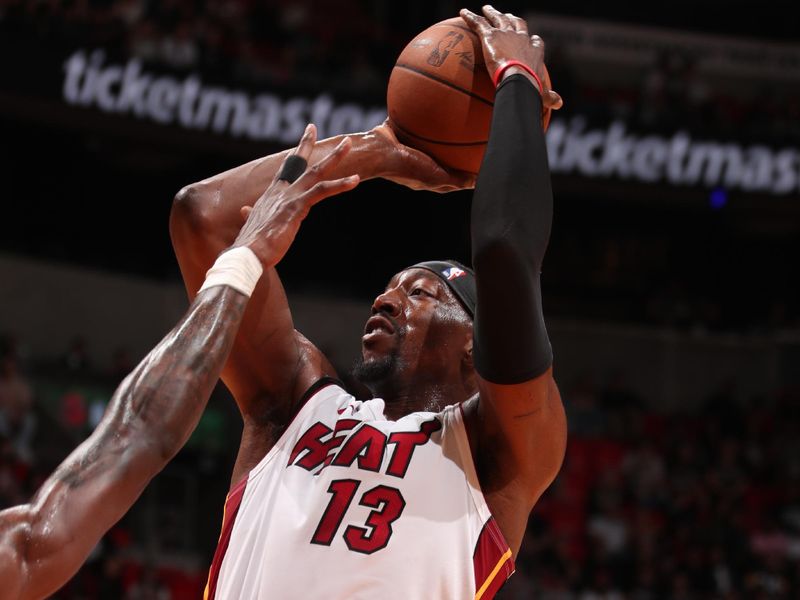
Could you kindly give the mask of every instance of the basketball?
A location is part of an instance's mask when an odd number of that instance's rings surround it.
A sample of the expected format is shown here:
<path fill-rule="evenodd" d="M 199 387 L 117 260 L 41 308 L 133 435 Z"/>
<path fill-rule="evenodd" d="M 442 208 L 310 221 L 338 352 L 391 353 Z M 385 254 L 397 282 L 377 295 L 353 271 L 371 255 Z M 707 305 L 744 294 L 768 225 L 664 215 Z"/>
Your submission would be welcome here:
<path fill-rule="evenodd" d="M 390 76 L 387 92 L 387 105 L 390 124 L 401 142 L 425 152 L 445 167 L 473 173 L 478 172 L 488 140 L 495 90 L 485 66 L 480 39 L 461 18 L 457 17 L 437 23 L 417 35 L 400 54 Z M 544 110 L 542 116 L 545 129 L 549 123 L 551 110 Z M 545 69 L 544 86 L 550 87 L 549 75 Z"/>

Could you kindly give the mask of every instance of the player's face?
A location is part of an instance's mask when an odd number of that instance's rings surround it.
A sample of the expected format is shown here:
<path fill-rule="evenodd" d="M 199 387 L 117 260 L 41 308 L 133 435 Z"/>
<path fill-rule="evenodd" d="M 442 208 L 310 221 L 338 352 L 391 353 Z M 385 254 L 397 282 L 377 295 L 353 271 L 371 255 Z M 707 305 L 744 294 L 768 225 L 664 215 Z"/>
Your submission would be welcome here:
<path fill-rule="evenodd" d="M 408 269 L 394 276 L 385 289 L 374 301 L 371 316 L 366 323 L 362 338 L 362 362 L 356 370 L 356 375 L 365 383 L 398 376 L 443 376 L 458 369 L 471 336 L 472 324 L 471 320 L 444 282 L 434 274 L 424 269 Z"/>

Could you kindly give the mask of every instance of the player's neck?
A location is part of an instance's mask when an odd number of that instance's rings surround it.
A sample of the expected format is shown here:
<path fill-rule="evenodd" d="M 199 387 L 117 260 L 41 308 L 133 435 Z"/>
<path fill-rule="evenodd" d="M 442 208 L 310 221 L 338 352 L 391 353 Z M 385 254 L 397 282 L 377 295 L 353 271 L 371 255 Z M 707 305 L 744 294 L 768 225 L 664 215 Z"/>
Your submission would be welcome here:
<path fill-rule="evenodd" d="M 467 389 L 463 381 L 439 382 L 427 382 L 418 380 L 413 382 L 384 381 L 371 388 L 375 396 L 385 400 L 385 413 L 388 418 L 396 420 L 410 413 L 422 411 L 438 412 L 448 405 L 464 401 L 474 394 L 474 390 Z"/>

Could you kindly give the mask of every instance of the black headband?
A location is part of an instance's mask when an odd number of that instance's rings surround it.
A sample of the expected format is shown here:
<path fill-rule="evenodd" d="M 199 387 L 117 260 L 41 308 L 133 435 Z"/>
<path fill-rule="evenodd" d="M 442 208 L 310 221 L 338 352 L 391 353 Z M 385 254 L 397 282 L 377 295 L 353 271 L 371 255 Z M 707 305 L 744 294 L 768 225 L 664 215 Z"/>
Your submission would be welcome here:
<path fill-rule="evenodd" d="M 425 269 L 435 274 L 446 283 L 471 318 L 474 319 L 477 294 L 474 273 L 471 269 L 460 263 L 450 260 L 444 261 L 428 261 L 416 264 L 408 268 L 418 268 Z"/>

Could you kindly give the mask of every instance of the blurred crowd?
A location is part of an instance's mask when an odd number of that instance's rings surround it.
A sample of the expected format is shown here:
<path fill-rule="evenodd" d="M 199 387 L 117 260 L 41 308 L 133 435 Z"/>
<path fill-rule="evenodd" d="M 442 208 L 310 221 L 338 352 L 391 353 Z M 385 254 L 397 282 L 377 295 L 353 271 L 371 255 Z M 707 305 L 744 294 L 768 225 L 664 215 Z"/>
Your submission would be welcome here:
<path fill-rule="evenodd" d="M 390 0 L 158 0 L 1 0 L 0 5 L 0 32 L 7 38 L 12 37 L 40 51 L 80 48 L 103 48 L 114 57 L 137 57 L 152 66 L 181 71 L 199 71 L 207 78 L 236 86 L 289 86 L 382 97 L 394 61 L 409 40 L 432 23 L 457 14 L 460 4 L 447 0 L 431 3 L 410 3 L 399 12 Z M 574 78 L 563 48 L 548 47 L 548 65 L 559 90 L 568 101 L 565 112 L 579 113 L 607 121 L 617 117 L 646 131 L 671 132 L 684 127 L 698 135 L 790 142 L 800 136 L 800 92 L 785 86 L 748 85 L 754 90 L 750 96 L 720 93 L 708 84 L 699 68 L 703 57 L 677 51 L 665 52 L 627 85 L 589 85 Z M 531 7 L 523 2 L 509 0 L 503 8 L 524 15 Z"/>
<path fill-rule="evenodd" d="M 800 390 L 784 390 L 762 398 L 740 398 L 735 386 L 727 385 L 711 396 L 701 410 L 666 413 L 650 410 L 645 400 L 632 392 L 619 372 L 605 384 L 586 379 L 563 393 L 571 430 L 564 468 L 534 510 L 514 575 L 499 598 L 555 600 L 748 600 L 797 598 L 800 593 Z M 110 369 L 99 372 L 87 362 L 84 343 L 77 339 L 60 360 L 42 364 L 25 355 L 24 348 L 7 339 L 3 346 L 0 376 L 0 509 L 26 501 L 64 455 L 90 432 L 99 415 L 90 394 L 76 392 L 76 382 L 91 383 L 110 394 L 116 381 L 130 368 L 122 350 Z M 189 464 L 206 491 L 209 478 L 216 478 L 219 492 L 194 526 L 206 530 L 213 542 L 198 553 L 195 568 L 179 568 L 164 555 L 146 551 L 154 545 L 136 518 L 128 516 L 108 534 L 82 571 L 56 598 L 194 599 L 200 597 L 227 483 L 227 459 L 216 460 L 223 466 L 211 472 L 201 467 L 215 453 L 233 455 L 235 443 L 195 451 Z M 168 515 L 172 509 L 161 500 L 152 507 Z M 55 379 L 73 385 L 50 386 Z M 225 418 L 236 420 L 235 408 Z"/>
<path fill-rule="evenodd" d="M 715 88 L 702 72 L 702 57 L 678 50 L 664 51 L 646 67 L 635 82 L 599 86 L 576 81 L 569 63 L 559 49 L 551 49 L 548 65 L 563 97 L 573 100 L 566 108 L 568 112 L 585 115 L 602 123 L 618 119 L 638 130 L 668 135 L 680 130 L 689 131 L 696 138 L 708 138 L 750 143 L 767 142 L 776 146 L 795 146 L 800 138 L 800 86 L 774 83 L 743 81 L 736 93 Z"/>
<path fill-rule="evenodd" d="M 0 509 L 28 502 L 44 481 L 73 449 L 90 434 L 100 420 L 115 387 L 133 367 L 126 350 L 122 346 L 105 366 L 97 367 L 89 360 L 86 341 L 78 336 L 60 357 L 46 361 L 30 355 L 25 345 L 12 336 L 0 336 Z M 187 563 L 197 566 L 186 568 L 187 559 L 177 560 L 174 548 L 167 548 L 164 540 L 171 526 L 198 528 L 199 523 L 188 523 L 175 518 L 175 509 L 169 502 L 148 498 L 149 489 L 135 507 L 100 542 L 76 576 L 52 598 L 67 600 L 172 600 L 201 598 L 205 582 L 205 556 L 196 556 Z M 213 497 L 211 512 L 200 514 L 206 535 L 192 537 L 194 554 L 208 552 L 215 542 L 220 519 L 216 510 L 223 503 L 228 467 L 216 471 L 218 450 L 212 445 L 188 450 L 175 461 L 189 464 L 198 483 L 211 476 L 215 480 L 204 484 L 205 491 Z M 154 516 L 147 511 L 153 508 L 162 511 L 165 523 L 147 527 Z M 160 528 L 158 541 L 153 539 L 153 528 Z M 169 485 L 160 485 L 170 494 L 176 494 Z M 168 551 L 153 552 L 154 543 Z"/>
<path fill-rule="evenodd" d="M 515 574 L 500 598 L 540 598 L 544 600 L 727 600 L 800 598 L 800 391 L 785 389 L 760 398 L 740 398 L 734 386 L 711 396 L 702 410 L 663 414 L 619 382 L 587 383 L 563 391 L 571 432 L 563 471 L 535 509 Z M 396 56 L 416 32 L 458 10 L 455 2 L 410 3 L 400 11 L 392 1 L 343 0 L 0 0 L 0 48 L 26 47 L 62 60 L 71 49 L 101 47 L 117 58 L 137 57 L 153 68 L 196 73 L 225 85 L 278 86 L 339 91 L 380 99 Z M 556 231 L 545 276 L 547 312 L 551 315 L 643 322 L 673 330 L 800 331 L 800 306 L 784 284 L 787 278 L 774 245 L 740 244 L 718 233 L 717 215 L 706 215 L 689 224 L 664 218 L 663 232 L 638 236 L 638 225 L 612 223 L 601 205 L 581 207 L 591 232 L 572 222 Z M 85 341 L 77 337 L 57 360 L 41 361 L 10 337 L 0 342 L 0 509 L 27 501 L 68 452 L 94 429 L 118 381 L 134 367 L 130 355 L 121 347 L 107 366 L 92 365 Z M 571 112 L 604 122 L 618 117 L 645 131 L 669 132 L 688 127 L 695 135 L 795 145 L 800 136 L 800 95 L 793 91 L 760 89 L 758 98 L 728 96 L 711 88 L 699 73 L 697 56 L 665 53 L 630 86 L 593 87 L 576 79 L 562 49 L 549 48 L 548 65 Z M 187 567 L 153 549 L 155 527 L 140 526 L 154 515 L 137 508 L 106 536 L 83 570 L 56 598 L 198 599 L 206 575 L 203 567 Z M 205 493 L 194 523 L 179 521 L 159 497 L 148 505 L 180 528 L 204 532 L 194 551 L 197 565 L 208 565 L 219 525 L 239 417 L 227 396 L 219 402 L 231 411 L 209 412 L 200 427 L 208 434 L 184 461 L 193 486 L 215 486 L 215 493 Z M 520 2 L 508 2 L 508 10 L 525 9 Z"/>
<path fill-rule="evenodd" d="M 534 510 L 518 564 L 518 572 L 508 586 L 506 598 L 539 598 L 543 600 L 709 600 L 796 598 L 800 592 L 800 390 L 785 390 L 773 396 L 742 401 L 730 385 L 713 394 L 701 411 L 660 414 L 645 410 L 643 401 L 618 380 L 606 386 L 583 385 L 564 393 L 569 418 L 570 441 L 562 473 Z"/>
<path fill-rule="evenodd" d="M 139 58 L 148 64 L 178 70 L 195 70 L 230 83 L 313 86 L 325 81 L 328 88 L 375 91 L 385 79 L 395 49 L 402 46 L 402 36 L 380 25 L 379 10 L 389 8 L 389 3 L 342 0 L 321 2 L 301 1 L 296 2 L 236 0 L 44 0 L 40 1 L 4 0 L 0 5 L 0 19 L 6 32 L 36 41 L 40 47 L 71 48 L 104 48 L 113 55 Z"/>

